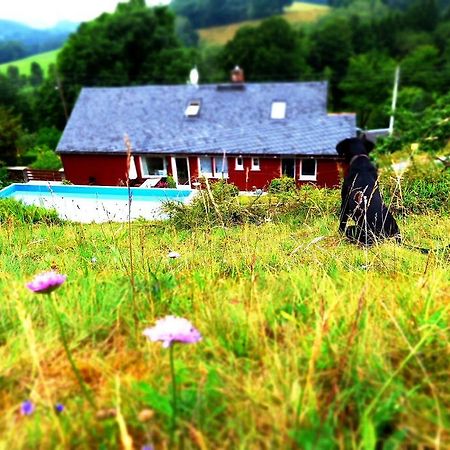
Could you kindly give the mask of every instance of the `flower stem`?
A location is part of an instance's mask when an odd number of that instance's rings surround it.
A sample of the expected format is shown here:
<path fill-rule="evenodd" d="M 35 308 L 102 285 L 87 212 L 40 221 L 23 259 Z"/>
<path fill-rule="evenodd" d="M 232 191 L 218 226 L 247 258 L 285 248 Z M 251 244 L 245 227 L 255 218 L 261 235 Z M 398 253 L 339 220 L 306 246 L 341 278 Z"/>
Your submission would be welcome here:
<path fill-rule="evenodd" d="M 54 299 L 51 294 L 47 294 L 50 298 L 50 302 L 52 306 L 53 313 L 55 317 L 59 327 L 61 341 L 65 351 L 67 357 L 73 372 L 79 384 L 84 396 L 89 403 L 94 409 L 96 408 L 95 403 L 93 399 L 91 394 L 87 388 L 77 367 L 74 360 L 73 360 L 71 352 L 69 348 L 67 338 L 65 332 L 64 326 L 61 320 L 61 318 L 54 302 Z"/>
<path fill-rule="evenodd" d="M 177 416 L 177 393 L 176 378 L 174 366 L 174 349 L 173 351 L 174 346 L 172 343 L 170 346 L 170 366 L 172 382 L 172 420 L 170 436 L 171 443 L 175 442 L 174 441 L 174 436 L 176 428 Z"/>

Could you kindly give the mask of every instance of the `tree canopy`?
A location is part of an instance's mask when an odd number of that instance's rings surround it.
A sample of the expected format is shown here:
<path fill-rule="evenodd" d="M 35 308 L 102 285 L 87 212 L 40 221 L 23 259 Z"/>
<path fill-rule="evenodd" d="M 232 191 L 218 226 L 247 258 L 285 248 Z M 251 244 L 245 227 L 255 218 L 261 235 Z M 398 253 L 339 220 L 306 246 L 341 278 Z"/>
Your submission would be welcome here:
<path fill-rule="evenodd" d="M 305 65 L 301 45 L 301 35 L 293 30 L 291 26 L 283 19 L 278 17 L 273 17 L 262 22 L 259 27 L 244 27 L 239 30 L 233 40 L 226 45 L 222 54 L 222 65 L 225 72 L 238 65 L 245 68 L 246 78 L 250 81 L 291 80 L 299 80 Z"/>
<path fill-rule="evenodd" d="M 128 3 L 120 3 L 113 14 L 102 14 L 99 18 L 81 25 L 76 33 L 72 35 L 58 56 L 58 70 L 65 83 L 71 85 L 98 86 L 113 86 L 161 82 L 180 82 L 185 80 L 180 77 L 180 66 L 183 67 L 184 77 L 192 64 L 189 51 L 185 51 L 175 35 L 175 16 L 165 7 L 147 8 L 144 0 L 132 0 Z"/>

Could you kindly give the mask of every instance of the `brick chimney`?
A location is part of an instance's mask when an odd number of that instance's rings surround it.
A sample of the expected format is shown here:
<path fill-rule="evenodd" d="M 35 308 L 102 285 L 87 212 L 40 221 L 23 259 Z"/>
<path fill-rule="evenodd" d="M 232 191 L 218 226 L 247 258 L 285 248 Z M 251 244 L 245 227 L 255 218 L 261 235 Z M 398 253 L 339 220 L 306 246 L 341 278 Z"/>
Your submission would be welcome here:
<path fill-rule="evenodd" d="M 235 68 L 230 72 L 231 78 L 231 82 L 234 83 L 244 83 L 245 80 L 244 75 L 244 70 L 239 67 L 240 66 L 235 66 Z"/>

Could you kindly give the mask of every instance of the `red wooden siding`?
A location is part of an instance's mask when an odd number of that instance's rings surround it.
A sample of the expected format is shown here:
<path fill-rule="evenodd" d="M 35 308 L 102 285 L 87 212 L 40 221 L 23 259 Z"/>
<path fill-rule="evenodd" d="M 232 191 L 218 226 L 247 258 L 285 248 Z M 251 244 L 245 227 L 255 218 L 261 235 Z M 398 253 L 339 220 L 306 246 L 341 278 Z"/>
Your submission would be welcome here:
<path fill-rule="evenodd" d="M 191 184 L 196 181 L 199 176 L 199 161 L 198 157 L 191 157 L 193 156 L 189 157 L 189 167 Z"/>
<path fill-rule="evenodd" d="M 260 170 L 252 170 L 252 158 L 248 157 L 243 158 L 244 170 L 236 170 L 236 157 L 228 157 L 228 172 L 229 176 L 228 181 L 236 185 L 241 190 L 252 190 L 254 187 L 259 188 L 263 188 L 267 187 L 271 180 L 281 176 L 281 161 L 279 157 L 271 158 L 259 158 Z"/>
<path fill-rule="evenodd" d="M 75 184 L 88 185 L 88 184 L 117 186 L 126 184 L 127 176 L 127 159 L 126 155 L 108 155 L 60 154 L 67 180 Z"/>
<path fill-rule="evenodd" d="M 85 185 L 90 184 L 118 186 L 126 184 L 127 159 L 126 155 L 104 155 L 62 154 L 61 156 L 67 180 L 75 184 Z M 227 157 L 228 165 L 228 182 L 235 184 L 241 190 L 251 190 L 255 188 L 267 189 L 271 180 L 281 176 L 281 157 L 259 157 L 260 170 L 252 170 L 252 157 L 243 157 L 243 170 L 236 170 L 236 157 Z M 334 159 L 317 159 L 317 178 L 316 182 L 299 180 L 301 158 L 294 158 L 295 162 L 295 177 L 298 185 L 313 183 L 320 187 L 338 187 L 346 169 L 346 165 L 342 161 Z M 199 176 L 199 158 L 195 156 L 188 156 L 191 183 L 196 181 Z M 140 156 L 134 156 L 138 178 L 142 179 Z M 168 176 L 172 174 L 172 160 L 171 156 L 166 156 Z"/>

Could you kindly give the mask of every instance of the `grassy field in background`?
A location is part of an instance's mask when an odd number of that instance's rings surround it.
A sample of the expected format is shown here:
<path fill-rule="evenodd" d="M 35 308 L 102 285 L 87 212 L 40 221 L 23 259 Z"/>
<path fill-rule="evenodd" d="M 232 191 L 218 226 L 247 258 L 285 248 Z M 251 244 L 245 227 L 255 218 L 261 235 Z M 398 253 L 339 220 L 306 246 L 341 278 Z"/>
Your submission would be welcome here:
<path fill-rule="evenodd" d="M 437 251 L 428 255 L 388 242 L 366 250 L 345 242 L 337 232 L 337 217 L 322 209 L 322 200 L 303 217 L 292 216 L 289 220 L 224 228 L 177 230 L 170 222 L 90 225 L 26 225 L 7 219 L 0 229 L 0 449 L 65 448 L 89 449 L 136 448 L 151 444 L 158 450 L 168 448 L 171 410 L 169 351 L 157 343 L 147 342 L 141 331 L 169 313 L 187 318 L 202 332 L 203 341 L 190 345 L 177 344 L 174 350 L 179 396 L 179 417 L 176 449 L 375 449 L 382 440 L 386 449 L 421 448 L 450 448 L 449 321 L 449 252 Z M 59 339 L 57 317 L 48 296 L 30 293 L 24 285 L 37 273 L 52 268 L 68 276 L 65 284 L 52 295 L 75 362 L 96 404 L 92 407 L 83 396 Z M 406 241 L 438 248 L 448 243 L 450 216 L 430 213 L 399 220 Z M 20 404 L 30 398 L 37 408 L 31 416 L 19 415 Z M 55 403 L 62 403 L 66 409 L 60 414 L 53 413 Z M 181 253 L 179 259 L 168 259 L 169 250 Z M 334 205 L 340 193 L 329 194 Z"/>
<path fill-rule="evenodd" d="M 286 9 L 282 17 L 291 23 L 307 23 L 315 21 L 329 11 L 329 7 L 321 5 L 300 2 L 296 2 Z M 239 28 L 246 25 L 252 26 L 256 26 L 260 24 L 262 20 L 253 20 L 227 25 L 207 28 L 198 30 L 201 42 L 211 44 L 216 44 L 223 45 L 227 42 L 232 39 Z"/>
<path fill-rule="evenodd" d="M 18 67 L 20 74 L 26 76 L 30 75 L 31 67 L 31 62 L 37 62 L 41 67 L 45 75 L 49 74 L 48 73 L 48 68 L 51 64 L 56 63 L 56 60 L 59 49 L 51 51 L 42 53 L 30 56 L 26 58 L 2 64 L 0 64 L 0 73 L 7 74 L 7 67 L 12 65 Z"/>

